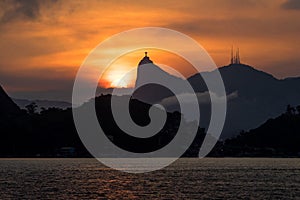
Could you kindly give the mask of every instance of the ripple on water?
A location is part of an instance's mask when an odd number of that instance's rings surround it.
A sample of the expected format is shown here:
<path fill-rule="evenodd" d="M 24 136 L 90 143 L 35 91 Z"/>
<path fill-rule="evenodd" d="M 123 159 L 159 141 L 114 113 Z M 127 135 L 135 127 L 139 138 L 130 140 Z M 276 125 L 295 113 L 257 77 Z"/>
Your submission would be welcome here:
<path fill-rule="evenodd" d="M 72 199 L 76 198 L 83 199 L 225 199 L 229 198 L 234 199 L 294 199 L 300 197 L 300 159 L 278 159 L 254 158 L 250 159 L 244 158 L 216 158 L 194 159 L 189 158 L 185 159 L 180 159 L 165 169 L 144 174 L 129 174 L 113 170 L 106 167 L 101 164 L 94 159 L 0 159 L 0 199 L 14 199 L 19 198 L 24 199 L 34 199 L 38 198 L 47 199 Z"/>

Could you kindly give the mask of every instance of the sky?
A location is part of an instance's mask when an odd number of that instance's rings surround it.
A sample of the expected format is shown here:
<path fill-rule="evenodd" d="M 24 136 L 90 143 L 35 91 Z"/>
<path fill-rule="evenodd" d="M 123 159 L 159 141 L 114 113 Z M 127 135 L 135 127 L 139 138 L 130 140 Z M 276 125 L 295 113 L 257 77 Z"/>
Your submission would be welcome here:
<path fill-rule="evenodd" d="M 102 41 L 114 34 L 131 29 L 150 26 L 169 28 L 179 31 L 191 37 L 204 47 L 219 67 L 229 64 L 231 46 L 239 47 L 242 62 L 269 73 L 278 78 L 282 78 L 300 76 L 300 59 L 299 55 L 300 43 L 300 0 L 230 0 L 226 1 L 216 0 L 157 1 L 153 0 L 137 1 L 121 0 L 115 1 L 93 0 L 86 1 L 56 0 L 2 0 L 0 4 L 0 83 L 11 96 L 17 98 L 61 100 L 70 100 L 74 79 L 81 64 L 89 53 Z M 139 61 L 143 56 L 143 52 L 139 51 L 121 58 L 105 75 L 99 85 L 105 87 L 113 87 L 124 70 L 136 68 Z M 187 77 L 193 74 L 193 70 L 188 70 L 183 61 L 170 53 L 150 50 L 149 55 L 154 62 L 163 63 L 178 69 Z M 126 83 L 122 86 L 130 87 L 133 83 Z M 118 43 L 114 48 L 118 49 Z"/>

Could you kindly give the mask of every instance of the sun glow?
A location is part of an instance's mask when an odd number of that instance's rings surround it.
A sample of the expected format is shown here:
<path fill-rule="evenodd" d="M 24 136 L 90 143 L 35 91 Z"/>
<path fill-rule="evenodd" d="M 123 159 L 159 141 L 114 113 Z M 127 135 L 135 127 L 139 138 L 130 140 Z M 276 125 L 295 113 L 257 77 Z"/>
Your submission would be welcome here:
<path fill-rule="evenodd" d="M 163 66 L 165 65 L 175 69 L 179 72 L 185 77 L 187 77 L 195 73 L 194 69 L 191 64 L 182 58 L 176 55 L 166 51 L 154 49 L 141 49 L 143 50 L 138 50 L 127 54 L 120 57 L 111 64 L 106 70 L 103 74 L 99 82 L 99 87 L 110 88 L 115 88 L 134 87 L 137 73 L 137 67 L 139 62 L 144 56 L 144 52 L 147 51 L 149 56 L 155 64 L 159 66 L 164 70 L 171 74 L 177 76 L 177 74 L 174 74 L 174 71 L 170 71 Z"/>
<path fill-rule="evenodd" d="M 129 72 L 124 70 L 110 70 L 108 73 L 107 77 L 107 81 L 109 85 L 106 86 L 114 88 L 121 88 L 128 87 L 132 87 L 134 77 L 130 76 L 130 70 Z"/>
<path fill-rule="evenodd" d="M 107 70 L 104 73 L 99 82 L 99 86 L 106 88 L 119 88 L 130 87 L 134 87 L 136 74 L 136 65 L 134 65 L 123 58 L 120 58 L 111 64 Z"/>

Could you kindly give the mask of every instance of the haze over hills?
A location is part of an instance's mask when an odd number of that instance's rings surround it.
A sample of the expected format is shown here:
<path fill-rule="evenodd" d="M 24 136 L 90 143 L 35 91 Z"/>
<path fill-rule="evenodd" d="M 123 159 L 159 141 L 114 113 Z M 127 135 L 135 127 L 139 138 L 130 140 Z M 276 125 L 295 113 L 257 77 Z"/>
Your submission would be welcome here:
<path fill-rule="evenodd" d="M 68 102 L 64 101 L 60 101 L 42 100 L 36 100 L 18 99 L 12 98 L 12 99 L 21 109 L 25 109 L 27 105 L 31 104 L 32 103 L 36 103 L 37 107 L 38 105 L 38 110 L 41 110 L 41 108 L 45 108 L 45 109 L 53 107 L 58 108 L 64 109 L 67 108 L 72 107 L 72 104 Z"/>

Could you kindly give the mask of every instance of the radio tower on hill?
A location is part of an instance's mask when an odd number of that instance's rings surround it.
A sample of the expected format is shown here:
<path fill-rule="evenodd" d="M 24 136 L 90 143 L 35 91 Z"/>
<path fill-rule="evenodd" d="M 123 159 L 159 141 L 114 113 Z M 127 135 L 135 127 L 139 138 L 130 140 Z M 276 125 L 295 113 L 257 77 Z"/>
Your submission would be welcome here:
<path fill-rule="evenodd" d="M 239 49 L 238 47 L 235 53 L 235 56 L 234 54 L 234 50 L 232 45 L 231 52 L 231 60 L 230 64 L 241 64 L 240 60 Z"/>

